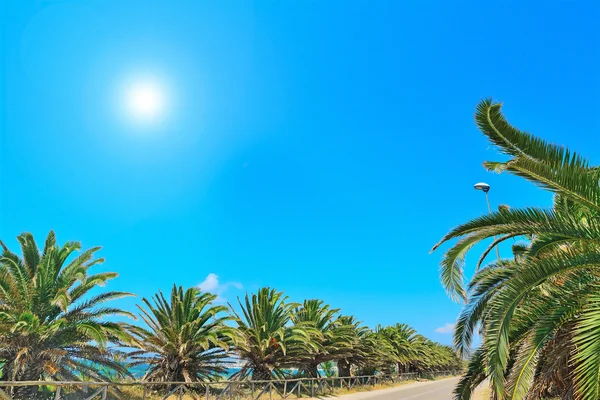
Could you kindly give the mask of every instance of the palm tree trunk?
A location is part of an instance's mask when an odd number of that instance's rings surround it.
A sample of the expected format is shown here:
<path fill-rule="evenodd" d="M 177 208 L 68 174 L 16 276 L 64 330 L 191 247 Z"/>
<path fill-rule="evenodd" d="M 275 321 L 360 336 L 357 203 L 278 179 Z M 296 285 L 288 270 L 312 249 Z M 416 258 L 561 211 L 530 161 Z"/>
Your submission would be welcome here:
<path fill-rule="evenodd" d="M 407 365 L 404 364 L 400 362 L 398 362 L 397 365 L 397 373 L 400 374 L 407 373 Z"/>
<path fill-rule="evenodd" d="M 350 377 L 351 370 L 351 366 L 349 362 L 344 359 L 342 359 L 337 362 L 338 372 L 338 376 L 341 377 Z"/>
<path fill-rule="evenodd" d="M 307 377 L 313 378 L 317 378 L 321 376 L 320 375 L 318 369 L 318 365 L 320 364 L 310 364 L 312 365 L 308 365 L 305 370 L 306 371 Z"/>
<path fill-rule="evenodd" d="M 393 372 L 393 364 L 387 364 L 383 366 L 381 370 L 386 375 L 391 375 Z"/>
<path fill-rule="evenodd" d="M 15 387 L 13 393 L 13 399 L 17 400 L 34 399 L 36 398 L 39 390 L 39 386 L 23 386 L 21 387 Z M 19 381 L 39 381 L 41 378 L 41 368 L 34 366 L 25 370 L 24 373 L 19 375 L 16 380 Z M 37 364 L 41 365 L 41 361 Z"/>
<path fill-rule="evenodd" d="M 255 381 L 266 381 L 271 380 L 271 372 L 268 368 L 264 366 L 259 366 L 261 367 L 255 367 L 252 372 L 252 377 L 251 379 Z"/>

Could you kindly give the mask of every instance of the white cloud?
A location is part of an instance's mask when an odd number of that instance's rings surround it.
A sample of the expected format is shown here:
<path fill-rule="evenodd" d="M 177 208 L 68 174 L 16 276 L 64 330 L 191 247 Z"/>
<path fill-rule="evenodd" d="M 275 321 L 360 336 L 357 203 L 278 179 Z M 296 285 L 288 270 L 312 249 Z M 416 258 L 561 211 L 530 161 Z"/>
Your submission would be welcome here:
<path fill-rule="evenodd" d="M 443 334 L 449 334 L 453 333 L 455 328 L 455 324 L 451 323 L 446 323 L 446 324 L 442 326 L 435 329 L 435 332 Z"/>
<path fill-rule="evenodd" d="M 203 291 L 213 292 L 213 291 L 219 287 L 219 279 L 217 275 L 213 273 L 209 273 L 208 275 L 203 282 L 200 283 L 197 287 Z"/>
<path fill-rule="evenodd" d="M 200 290 L 212 293 L 217 295 L 216 302 L 227 302 L 223 295 L 231 286 L 239 290 L 243 288 L 243 284 L 236 282 L 232 282 L 220 283 L 218 275 L 213 273 L 209 273 L 205 279 L 199 284 L 197 286 Z"/>
<path fill-rule="evenodd" d="M 229 285 L 233 286 L 237 289 L 243 289 L 243 285 L 241 283 L 235 282 L 230 282 Z"/>

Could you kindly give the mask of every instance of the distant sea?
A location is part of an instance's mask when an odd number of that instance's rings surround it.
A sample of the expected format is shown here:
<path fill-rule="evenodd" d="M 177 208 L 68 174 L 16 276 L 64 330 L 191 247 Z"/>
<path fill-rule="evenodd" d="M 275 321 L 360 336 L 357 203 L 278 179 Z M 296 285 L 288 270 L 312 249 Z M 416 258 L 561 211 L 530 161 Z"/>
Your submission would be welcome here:
<path fill-rule="evenodd" d="M 135 378 L 142 378 L 146 372 L 148 367 L 144 366 L 137 366 L 132 368 L 131 367 L 130 371 Z M 224 376 L 229 377 L 238 372 L 242 369 L 239 368 L 229 368 Z"/>
<path fill-rule="evenodd" d="M 130 371 L 134 376 L 136 378 L 142 378 L 146 372 L 147 368 L 148 367 L 142 366 L 137 366 L 135 367 L 130 369 Z M 229 368 L 226 373 L 225 375 L 226 377 L 230 377 L 241 370 L 241 368 Z M 319 372 L 320 371 L 322 375 L 324 375 L 324 371 L 323 370 L 319 368 Z M 288 372 L 292 372 L 294 371 L 290 371 Z"/>

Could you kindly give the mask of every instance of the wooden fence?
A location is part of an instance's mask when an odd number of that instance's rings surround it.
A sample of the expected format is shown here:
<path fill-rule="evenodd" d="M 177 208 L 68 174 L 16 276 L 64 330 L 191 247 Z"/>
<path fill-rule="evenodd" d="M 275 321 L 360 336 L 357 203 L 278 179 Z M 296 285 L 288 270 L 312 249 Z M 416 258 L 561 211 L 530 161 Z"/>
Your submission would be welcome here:
<path fill-rule="evenodd" d="M 369 386 L 384 385 L 392 385 L 403 381 L 421 379 L 431 379 L 457 375 L 461 371 L 444 371 L 440 372 L 406 373 L 402 374 L 340 377 L 301 378 L 265 381 L 235 380 L 202 383 L 133 381 L 129 382 L 90 382 L 34 381 L 0 382 L 0 400 L 112 400 L 116 399 L 125 400 L 265 400 L 280 400 L 321 397 L 334 394 L 338 390 L 364 389 Z"/>

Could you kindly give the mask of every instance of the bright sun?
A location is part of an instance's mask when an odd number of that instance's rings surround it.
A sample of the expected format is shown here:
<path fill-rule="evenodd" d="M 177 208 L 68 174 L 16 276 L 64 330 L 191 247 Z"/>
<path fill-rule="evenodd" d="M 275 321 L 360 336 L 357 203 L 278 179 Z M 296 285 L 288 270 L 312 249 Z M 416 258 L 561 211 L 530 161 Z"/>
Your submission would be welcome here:
<path fill-rule="evenodd" d="M 162 115 L 165 107 L 165 97 L 162 88 L 156 82 L 137 82 L 130 85 L 127 89 L 125 96 L 127 111 L 136 119 L 145 121 L 156 120 Z"/>

